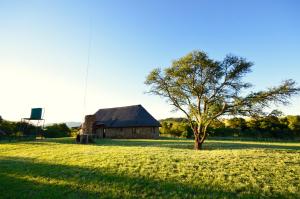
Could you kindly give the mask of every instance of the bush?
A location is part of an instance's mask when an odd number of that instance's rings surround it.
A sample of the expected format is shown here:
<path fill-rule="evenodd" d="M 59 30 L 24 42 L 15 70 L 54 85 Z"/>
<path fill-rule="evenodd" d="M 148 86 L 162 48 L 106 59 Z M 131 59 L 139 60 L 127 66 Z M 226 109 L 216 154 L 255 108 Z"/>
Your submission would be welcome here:
<path fill-rule="evenodd" d="M 54 124 L 46 127 L 44 132 L 44 136 L 47 138 L 54 138 L 65 137 L 69 137 L 71 135 L 71 131 L 65 123 L 62 123 L 58 124 Z"/>
<path fill-rule="evenodd" d="M 5 132 L 6 135 L 10 135 L 13 134 L 13 133 L 15 129 L 12 123 L 4 120 L 0 123 L 0 130 L 4 132 Z"/>
<path fill-rule="evenodd" d="M 14 131 L 13 135 L 14 134 L 16 137 L 18 133 L 19 136 L 35 136 L 44 130 L 41 129 L 41 127 L 37 127 L 31 124 L 30 124 L 23 122 L 17 122 L 13 124 Z"/>
<path fill-rule="evenodd" d="M 69 136 L 72 137 L 76 137 L 79 133 L 79 131 L 81 130 L 72 128 Z"/>
<path fill-rule="evenodd" d="M 161 134 L 170 135 L 176 137 L 192 138 L 193 136 L 193 132 L 189 125 L 186 121 L 182 120 L 176 120 L 173 118 L 169 119 L 171 120 L 165 120 L 161 122 L 160 132 Z"/>

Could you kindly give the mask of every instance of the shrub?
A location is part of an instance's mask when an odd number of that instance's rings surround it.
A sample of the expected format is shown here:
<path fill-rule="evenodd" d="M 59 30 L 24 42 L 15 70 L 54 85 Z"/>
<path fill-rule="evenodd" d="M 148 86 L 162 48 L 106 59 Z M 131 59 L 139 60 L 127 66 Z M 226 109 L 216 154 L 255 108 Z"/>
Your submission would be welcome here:
<path fill-rule="evenodd" d="M 54 124 L 46 127 L 44 132 L 44 136 L 47 138 L 52 138 L 67 137 L 71 135 L 71 131 L 65 123 L 61 123 L 59 124 Z"/>
<path fill-rule="evenodd" d="M 193 132 L 189 125 L 186 121 L 182 120 L 176 120 L 172 118 L 169 120 L 165 120 L 161 122 L 160 132 L 161 134 L 170 135 L 176 137 L 180 137 L 189 138 L 193 137 Z"/>
<path fill-rule="evenodd" d="M 13 123 L 8 121 L 3 120 L 0 124 L 0 130 L 4 132 L 5 132 L 6 135 L 10 135 L 13 134 L 15 129 Z"/>

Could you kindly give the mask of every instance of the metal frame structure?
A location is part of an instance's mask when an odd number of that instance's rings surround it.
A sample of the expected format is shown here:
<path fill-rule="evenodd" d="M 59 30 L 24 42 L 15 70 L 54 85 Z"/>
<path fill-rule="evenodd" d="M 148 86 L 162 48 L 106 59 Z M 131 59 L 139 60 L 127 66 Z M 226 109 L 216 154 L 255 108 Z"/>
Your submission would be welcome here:
<path fill-rule="evenodd" d="M 44 128 L 45 121 L 46 120 L 42 118 L 44 118 L 45 110 L 44 108 L 32 108 L 31 110 L 31 114 L 29 118 L 21 118 L 21 125 L 24 124 L 26 124 L 22 130 L 26 130 L 29 124 L 31 124 L 36 127 L 36 138 L 37 136 L 39 127 Z M 41 111 L 40 117 L 36 117 L 34 114 L 34 110 L 36 109 L 40 109 Z M 37 121 L 36 125 L 30 122 L 33 121 Z M 42 122 L 42 123 L 39 122 L 43 121 Z M 42 135 L 39 136 L 42 137 Z"/>

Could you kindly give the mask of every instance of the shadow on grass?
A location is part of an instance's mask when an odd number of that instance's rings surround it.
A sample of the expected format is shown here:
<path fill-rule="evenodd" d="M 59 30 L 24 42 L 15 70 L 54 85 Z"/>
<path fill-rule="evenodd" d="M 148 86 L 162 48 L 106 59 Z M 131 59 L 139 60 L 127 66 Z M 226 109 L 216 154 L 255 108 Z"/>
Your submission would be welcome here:
<path fill-rule="evenodd" d="M 191 185 L 173 181 L 164 181 L 147 177 L 137 176 L 131 176 L 127 174 L 119 174 L 110 170 L 86 168 L 77 166 L 61 165 L 47 163 L 35 162 L 31 159 L 23 158 L 19 159 L 7 157 L 0 159 L 0 197 L 3 198 L 156 198 L 160 197 L 165 198 L 191 198 L 195 197 L 214 198 L 234 198 L 242 196 L 251 197 L 255 198 L 260 197 L 259 192 L 249 194 L 237 194 L 233 192 L 224 191 L 221 187 L 214 186 L 202 183 L 197 187 Z"/>
<path fill-rule="evenodd" d="M 193 140 L 189 139 L 165 138 L 161 138 L 159 139 L 96 139 L 94 143 L 88 144 L 94 146 L 100 146 L 133 147 L 157 147 L 179 149 L 188 149 L 193 150 Z M 286 150 L 300 150 L 300 145 L 295 143 L 290 143 L 266 142 L 244 141 L 222 140 L 214 140 L 210 139 L 212 140 L 208 140 L 204 143 L 203 150 L 223 150 L 246 149 L 263 149 Z M 27 143 L 31 145 L 45 145 L 53 143 L 64 144 L 76 144 L 75 138 L 53 138 L 49 139 L 46 139 L 38 141 L 28 142 L 22 142 Z"/>

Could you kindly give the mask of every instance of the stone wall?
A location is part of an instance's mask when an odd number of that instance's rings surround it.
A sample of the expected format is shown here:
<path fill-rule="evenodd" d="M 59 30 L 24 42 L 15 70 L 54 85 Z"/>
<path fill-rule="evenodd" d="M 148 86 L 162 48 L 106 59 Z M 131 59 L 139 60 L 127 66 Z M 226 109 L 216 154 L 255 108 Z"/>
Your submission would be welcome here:
<path fill-rule="evenodd" d="M 136 138 L 137 139 L 149 139 L 158 138 L 159 136 L 159 131 L 158 127 L 138 127 L 134 128 L 130 127 L 131 128 L 105 128 L 104 132 L 105 136 L 105 138 L 117 138 L 132 139 Z"/>
<path fill-rule="evenodd" d="M 94 115 L 86 115 L 85 117 L 85 121 L 82 126 L 82 133 L 85 134 L 92 134 L 93 132 L 93 126 L 96 120 L 96 116 Z"/>

